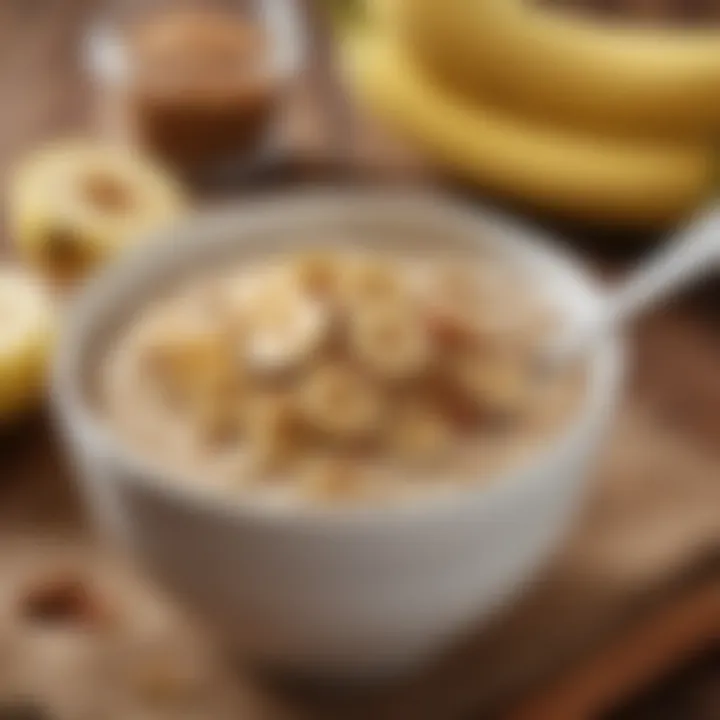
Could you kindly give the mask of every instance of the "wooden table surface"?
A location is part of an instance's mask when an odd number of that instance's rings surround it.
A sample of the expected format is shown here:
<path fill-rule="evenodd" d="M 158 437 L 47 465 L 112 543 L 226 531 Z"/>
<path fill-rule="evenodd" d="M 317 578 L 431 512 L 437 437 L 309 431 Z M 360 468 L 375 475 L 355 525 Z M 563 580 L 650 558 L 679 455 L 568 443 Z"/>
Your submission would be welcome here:
<path fill-rule="evenodd" d="M 89 127 L 91 92 L 78 64 L 81 29 L 95 3 L 84 0 L 4 0 L 0 5 L 0 165 L 4 183 L 14 162 L 43 139 L 85 132 Z M 644 320 L 636 331 L 636 371 L 630 381 L 630 392 L 678 435 L 720 457 L 720 290 L 717 279 Z M 0 439 L 0 502 L 13 509 L 9 516 L 21 527 L 75 527 L 78 517 L 75 499 L 67 481 L 67 472 L 43 419 L 35 419 Z M 717 655 L 700 661 L 648 698 L 617 714 L 618 720 L 647 718 L 708 719 L 720 714 L 720 672 Z M 644 248 L 609 235 L 599 238 L 577 233 L 571 239 L 602 266 L 621 267 Z M 12 255 L 12 239 L 3 234 L 3 251 Z M 39 488 L 33 495 L 23 492 L 29 484 Z M 318 77 L 318 87 L 327 81 Z"/>

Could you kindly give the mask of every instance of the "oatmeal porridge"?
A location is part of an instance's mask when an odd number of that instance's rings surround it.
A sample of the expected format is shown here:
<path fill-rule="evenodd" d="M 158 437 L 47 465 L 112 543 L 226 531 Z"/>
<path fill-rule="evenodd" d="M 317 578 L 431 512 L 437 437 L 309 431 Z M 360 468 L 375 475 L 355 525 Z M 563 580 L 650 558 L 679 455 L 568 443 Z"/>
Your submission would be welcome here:
<path fill-rule="evenodd" d="M 325 250 L 246 263 L 194 278 L 156 299 L 123 325 L 101 360 L 97 399 L 113 431 L 138 452 L 188 481 L 223 486 L 230 492 L 276 502 L 386 502 L 421 493 L 442 492 L 459 484 L 482 483 L 536 451 L 566 424 L 578 408 L 585 387 L 582 368 L 546 376 L 532 362 L 535 351 L 557 322 L 557 312 L 520 272 L 492 259 L 470 260 Z"/>

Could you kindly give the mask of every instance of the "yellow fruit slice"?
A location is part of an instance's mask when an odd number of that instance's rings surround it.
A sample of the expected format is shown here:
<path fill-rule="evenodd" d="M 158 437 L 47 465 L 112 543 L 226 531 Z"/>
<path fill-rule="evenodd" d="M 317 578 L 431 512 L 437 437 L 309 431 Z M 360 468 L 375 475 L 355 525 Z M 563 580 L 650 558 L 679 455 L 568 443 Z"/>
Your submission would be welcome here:
<path fill-rule="evenodd" d="M 369 18 L 373 23 L 380 23 L 387 26 L 396 21 L 397 14 L 399 6 L 398 0 L 366 0 L 366 11 Z"/>
<path fill-rule="evenodd" d="M 9 192 L 9 220 L 16 244 L 23 256 L 53 279 L 64 281 L 78 279 L 94 267 L 142 237 L 173 220 L 183 208 L 183 194 L 174 181 L 147 159 L 122 148 L 80 141 L 70 141 L 44 148 L 28 157 L 19 167 L 11 180 Z"/>
<path fill-rule="evenodd" d="M 38 399 L 43 389 L 48 358 L 52 342 L 54 325 L 51 301 L 38 281 L 20 268 L 4 263 L 0 268 L 0 426 L 32 406 Z"/>
<path fill-rule="evenodd" d="M 395 0 L 391 20 L 419 59 L 455 89 L 481 100 L 490 97 L 494 102 L 539 118 L 575 127 L 607 132 L 686 138 L 720 135 L 720 27 L 689 29 L 625 26 L 619 21 L 606 22 L 542 6 L 537 0 Z"/>
<path fill-rule="evenodd" d="M 362 101 L 380 118 L 415 141 L 418 146 L 447 169 L 487 189 L 569 217 L 607 224 L 658 226 L 673 222 L 695 208 L 710 192 L 713 164 L 710 150 L 704 147 L 645 144 L 604 140 L 540 128 L 480 104 L 469 104 L 427 78 L 397 40 L 384 34 L 358 34 L 344 44 L 344 68 L 349 81 Z"/>

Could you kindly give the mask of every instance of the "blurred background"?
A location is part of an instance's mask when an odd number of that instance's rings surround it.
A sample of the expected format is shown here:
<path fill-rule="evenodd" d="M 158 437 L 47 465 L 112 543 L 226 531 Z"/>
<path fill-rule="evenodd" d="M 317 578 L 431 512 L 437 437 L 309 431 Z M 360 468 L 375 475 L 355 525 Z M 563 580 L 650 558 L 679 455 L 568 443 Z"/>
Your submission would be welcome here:
<path fill-rule="evenodd" d="M 229 662 L 202 629 L 97 540 L 85 525 L 66 460 L 46 416 L 43 379 L 66 304 L 95 270 L 118 257 L 138 237 L 198 207 L 281 188 L 378 184 L 422 186 L 521 215 L 554 232 L 611 282 L 714 197 L 720 116 L 720 4 L 714 0 L 328 0 L 205 2 L 95 2 L 80 0 L 3 0 L 0 4 L 0 165 L 4 190 L 0 314 L 0 720 L 135 718 L 480 718 L 709 720 L 720 717 L 720 290 L 716 277 L 643 320 L 633 331 L 634 361 L 625 405 L 597 471 L 597 488 L 571 542 L 522 601 L 427 673 L 394 686 L 339 693 L 282 682 Z"/>

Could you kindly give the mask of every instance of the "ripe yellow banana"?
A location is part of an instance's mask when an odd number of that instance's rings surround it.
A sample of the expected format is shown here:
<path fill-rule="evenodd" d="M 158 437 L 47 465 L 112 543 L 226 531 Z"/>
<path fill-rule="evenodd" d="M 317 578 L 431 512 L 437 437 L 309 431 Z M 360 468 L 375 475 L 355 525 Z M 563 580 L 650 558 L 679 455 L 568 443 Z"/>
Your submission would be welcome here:
<path fill-rule="evenodd" d="M 720 136 L 720 29 L 631 28 L 574 15 L 526 0 L 393 0 L 393 13 L 385 15 L 423 63 L 447 83 L 471 97 L 488 98 L 515 111 L 521 111 L 533 117 L 587 130 L 658 137 L 689 138 Z"/>
<path fill-rule="evenodd" d="M 8 216 L 14 240 L 22 256 L 52 279 L 65 282 L 78 280 L 100 263 L 115 256 L 138 239 L 173 221 L 184 209 L 183 193 L 173 180 L 151 161 L 132 151 L 87 141 L 71 140 L 56 143 L 35 151 L 21 163 L 12 176 L 8 193 Z"/>
<path fill-rule="evenodd" d="M 38 398 L 43 389 L 46 367 L 53 336 L 53 315 L 51 302 L 38 282 L 20 268 L 5 264 L 0 266 L 0 356 L 0 426 L 30 407 Z"/>
<path fill-rule="evenodd" d="M 396 39 L 384 33 L 363 33 L 349 37 L 343 45 L 344 71 L 361 100 L 390 125 L 414 139 L 417 145 L 443 166 L 493 192 L 519 199 L 550 211 L 595 222 L 633 226 L 659 226 L 673 222 L 693 209 L 710 191 L 713 162 L 710 152 L 705 147 L 656 145 L 579 136 L 539 127 L 479 104 L 469 104 L 428 78 Z"/>

